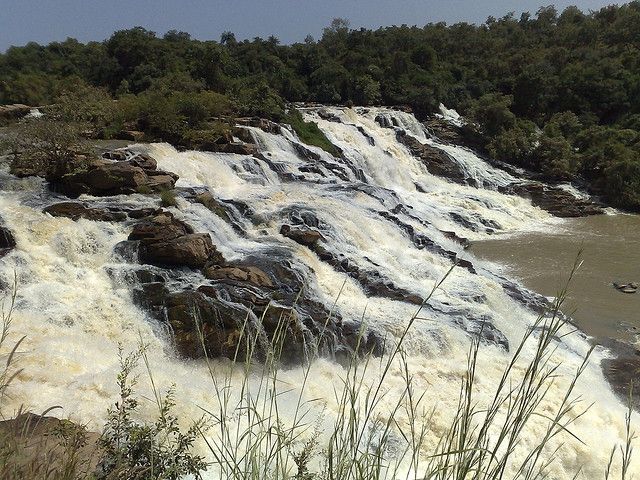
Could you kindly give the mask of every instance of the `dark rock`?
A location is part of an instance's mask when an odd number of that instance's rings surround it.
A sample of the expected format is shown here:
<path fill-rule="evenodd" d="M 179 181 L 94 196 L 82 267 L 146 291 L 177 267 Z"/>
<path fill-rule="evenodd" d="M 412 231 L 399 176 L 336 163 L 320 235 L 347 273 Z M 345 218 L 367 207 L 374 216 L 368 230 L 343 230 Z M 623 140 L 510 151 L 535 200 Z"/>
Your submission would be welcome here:
<path fill-rule="evenodd" d="M 208 190 L 204 192 L 198 193 L 193 197 L 195 202 L 199 203 L 203 205 L 208 209 L 226 221 L 230 221 L 230 217 L 223 203 L 217 200 Z"/>
<path fill-rule="evenodd" d="M 139 241 L 139 260 L 143 263 L 161 266 L 185 266 L 193 268 L 203 268 L 211 258 L 215 258 L 219 255 L 212 242 L 209 233 L 194 233 L 192 228 L 186 224 L 174 218 L 170 212 L 162 212 L 135 225 L 128 240 Z"/>
<path fill-rule="evenodd" d="M 396 136 L 399 142 L 406 146 L 413 155 L 421 160 L 431 174 L 446 178 L 457 183 L 477 186 L 475 181 L 471 178 L 467 177 L 464 171 L 456 161 L 448 154 L 442 150 L 429 145 L 423 144 L 413 137 L 407 134 L 403 131 L 398 131 Z"/>
<path fill-rule="evenodd" d="M 41 164 L 31 162 L 27 165 L 19 156 L 12 162 L 11 173 L 18 176 L 43 176 L 49 181 L 52 189 L 71 197 L 87 194 L 98 196 L 105 196 L 143 192 L 154 192 L 173 189 L 178 176 L 170 172 L 158 170 L 156 161 L 147 155 L 134 153 L 127 150 L 117 150 L 103 154 L 103 159 L 91 159 L 79 154 L 55 165 L 45 162 Z"/>
<path fill-rule="evenodd" d="M 334 267 L 337 271 L 345 273 L 360 283 L 360 284 L 367 295 L 377 296 L 419 305 L 423 304 L 423 298 L 418 295 L 396 285 L 388 279 L 383 277 L 377 270 L 362 268 L 345 258 L 340 257 L 319 244 L 313 244 L 310 248 L 317 254 L 319 258 Z"/>
<path fill-rule="evenodd" d="M 239 262 L 208 266 L 203 270 L 211 283 L 202 285 L 196 290 L 170 291 L 165 283 L 150 283 L 137 288 L 134 295 L 136 303 L 149 311 L 157 318 L 170 324 L 178 351 L 185 356 L 195 358 L 204 355 L 203 344 L 207 354 L 212 357 L 244 358 L 251 350 L 256 358 L 263 359 L 275 348 L 282 363 L 291 364 L 316 355 L 347 356 L 356 351 L 370 350 L 379 355 L 384 351 L 382 338 L 366 331 L 360 346 L 356 340 L 359 325 L 345 325 L 340 317 L 330 311 L 322 304 L 308 295 L 304 286 L 304 275 L 291 265 L 286 252 L 279 250 L 245 258 Z M 250 350 L 251 338 L 255 343 Z"/>
<path fill-rule="evenodd" d="M 257 146 L 253 144 L 238 142 L 231 142 L 225 144 L 219 145 L 214 151 L 224 153 L 230 153 L 251 156 L 255 155 L 258 151 Z"/>
<path fill-rule="evenodd" d="M 530 199 L 532 204 L 558 217 L 580 217 L 601 214 L 605 212 L 601 206 L 589 200 L 585 200 L 577 198 L 573 195 L 562 188 L 549 185 L 539 182 L 527 182 L 515 183 L 499 189 L 502 193 L 518 195 Z"/>
<path fill-rule="evenodd" d="M 317 111 L 318 116 L 323 119 L 332 122 L 337 123 L 341 123 L 341 121 L 339 117 L 325 109 L 322 108 Z"/>
<path fill-rule="evenodd" d="M 276 134 L 276 135 L 281 133 L 281 126 L 278 124 L 272 121 L 258 117 L 246 117 L 242 118 L 237 118 L 233 120 L 238 125 L 249 126 L 258 128 L 268 133 Z"/>
<path fill-rule="evenodd" d="M 205 268 L 203 272 L 206 278 L 239 284 L 249 284 L 254 286 L 272 288 L 274 285 L 270 277 L 263 271 L 259 268 L 254 266 L 245 266 L 241 265 L 235 266 L 226 266 L 212 265 Z"/>
<path fill-rule="evenodd" d="M 612 285 L 619 291 L 623 293 L 629 294 L 633 294 L 637 292 L 638 288 L 638 284 L 633 282 L 629 283 L 623 283 L 613 282 Z"/>
<path fill-rule="evenodd" d="M 103 208 L 95 208 L 89 207 L 83 203 L 79 202 L 61 202 L 47 207 L 42 211 L 56 217 L 65 217 L 70 218 L 75 221 L 81 218 L 96 221 L 106 221 L 113 222 L 125 220 L 128 216 L 122 212 L 113 212 Z"/>
<path fill-rule="evenodd" d="M 143 208 L 141 209 L 136 209 L 127 211 L 127 215 L 131 218 L 135 219 L 139 219 L 154 215 L 158 215 L 158 214 L 162 213 L 162 209 L 150 208 Z"/>
<path fill-rule="evenodd" d="M 95 161 L 85 170 L 67 174 L 63 176 L 54 182 L 54 189 L 70 197 L 76 197 L 82 194 L 88 194 L 98 196 L 107 196 L 123 194 L 155 192 L 173 189 L 177 178 L 175 174 L 159 171 L 148 171 L 136 165 L 137 161 L 110 162 L 106 161 Z"/>
<path fill-rule="evenodd" d="M 480 152 L 485 153 L 485 147 L 487 142 L 486 138 L 478 129 L 475 125 L 469 123 L 460 127 L 440 118 L 432 117 L 423 123 L 429 133 L 443 142 L 456 145 L 461 145 Z"/>
<path fill-rule="evenodd" d="M 143 141 L 145 136 L 144 132 L 139 131 L 135 130 L 123 130 L 117 134 L 115 138 L 119 140 L 125 140 L 130 141 L 139 142 Z"/>
<path fill-rule="evenodd" d="M 14 237 L 10 230 L 2 225 L 0 220 L 0 258 L 4 256 L 16 246 L 15 238 Z"/>
<path fill-rule="evenodd" d="M 323 235 L 319 232 L 315 230 L 309 229 L 297 228 L 293 228 L 289 225 L 281 225 L 280 232 L 285 237 L 289 238 L 302 245 L 309 246 L 313 246 L 319 241 L 324 239 Z"/>

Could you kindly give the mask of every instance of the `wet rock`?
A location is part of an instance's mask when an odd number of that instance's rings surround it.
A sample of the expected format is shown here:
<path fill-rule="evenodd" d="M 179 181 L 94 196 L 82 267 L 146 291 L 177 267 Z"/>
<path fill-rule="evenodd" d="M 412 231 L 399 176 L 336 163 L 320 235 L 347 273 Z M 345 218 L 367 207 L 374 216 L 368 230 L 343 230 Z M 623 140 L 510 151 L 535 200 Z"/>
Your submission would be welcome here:
<path fill-rule="evenodd" d="M 345 258 L 341 258 L 320 244 L 313 244 L 310 248 L 317 254 L 320 259 L 326 262 L 340 272 L 346 273 L 360 284 L 367 295 L 377 296 L 419 305 L 423 303 L 423 298 L 418 295 L 396 285 L 387 278 L 383 277 L 377 270 L 362 268 Z"/>
<path fill-rule="evenodd" d="M 306 246 L 312 246 L 316 244 L 319 240 L 324 240 L 324 236 L 319 232 L 315 230 L 309 229 L 297 228 L 293 228 L 289 225 L 281 225 L 280 232 L 283 236 L 291 239 L 300 244 Z"/>
<path fill-rule="evenodd" d="M 637 292 L 638 288 L 638 284 L 634 282 L 628 283 L 624 283 L 614 282 L 611 284 L 615 287 L 614 288 L 623 293 L 629 294 L 633 294 Z"/>
<path fill-rule="evenodd" d="M 602 372 L 621 402 L 628 403 L 630 392 L 632 395 L 631 399 L 634 410 L 640 410 L 640 389 L 637 388 L 637 379 L 640 368 L 640 351 L 633 346 L 616 340 L 601 338 L 596 342 L 606 348 L 611 354 L 601 361 Z"/>
<path fill-rule="evenodd" d="M 424 124 L 428 132 L 443 142 L 456 145 L 461 145 L 474 150 L 484 153 L 487 141 L 485 136 L 479 131 L 475 125 L 468 123 L 462 126 L 455 125 L 443 119 L 435 117 L 430 117 Z"/>
<path fill-rule="evenodd" d="M 126 214 L 122 212 L 114 212 L 104 208 L 92 208 L 80 202 L 61 202 L 47 207 L 42 211 L 56 217 L 65 217 L 70 218 L 75 221 L 81 218 L 96 221 L 105 221 L 114 222 L 121 221 L 127 218 Z"/>
<path fill-rule="evenodd" d="M 577 198 L 569 192 L 561 188 L 539 182 L 531 181 L 515 183 L 499 189 L 500 193 L 512 194 L 531 199 L 532 204 L 558 217 L 578 217 L 601 214 L 604 213 L 603 207 L 590 200 L 582 199 Z"/>
<path fill-rule="evenodd" d="M 88 194 L 98 196 L 107 196 L 140 192 L 147 193 L 173 189 L 178 178 L 174 173 L 157 170 L 157 162 L 147 155 L 134 153 L 126 150 L 117 150 L 103 154 L 104 159 L 94 159 L 79 165 L 74 161 L 75 167 L 62 172 L 49 173 L 47 178 L 52 184 L 53 189 L 71 197 L 76 197 L 82 194 Z"/>
<path fill-rule="evenodd" d="M 217 200 L 212 193 L 208 191 L 203 191 L 205 192 L 198 193 L 193 197 L 194 201 L 203 205 L 208 209 L 226 221 L 231 221 L 230 217 L 223 203 Z"/>
<path fill-rule="evenodd" d="M 230 153 L 251 156 L 255 155 L 259 151 L 256 145 L 248 143 L 236 142 L 230 142 L 222 145 L 218 145 L 216 149 L 210 151 L 214 151 L 224 153 Z"/>
<path fill-rule="evenodd" d="M 10 230 L 2 225 L 1 219 L 0 222 L 0 258 L 7 254 L 16 246 L 16 242 L 14 237 Z"/>
<path fill-rule="evenodd" d="M 274 285 L 269 276 L 259 268 L 254 266 L 245 266 L 241 265 L 235 266 L 227 266 L 213 265 L 205 268 L 203 272 L 206 278 L 239 284 L 249 284 L 254 286 L 272 288 Z"/>
<path fill-rule="evenodd" d="M 119 140 L 125 140 L 130 141 L 139 142 L 143 141 L 145 136 L 144 132 L 139 131 L 135 130 L 123 130 L 117 134 L 115 138 Z"/>
<path fill-rule="evenodd" d="M 413 155 L 421 160 L 431 174 L 446 178 L 457 183 L 462 184 L 477 186 L 476 182 L 472 178 L 468 178 L 464 171 L 456 161 L 444 151 L 426 144 L 423 144 L 412 136 L 403 131 L 398 131 L 396 136 L 399 142 L 406 146 Z"/>
<path fill-rule="evenodd" d="M 139 219 L 162 213 L 162 209 L 150 208 L 143 208 L 139 209 L 128 210 L 127 213 L 128 217 L 134 219 Z"/>
<path fill-rule="evenodd" d="M 321 119 L 336 123 L 341 123 L 341 122 L 340 118 L 333 113 L 326 109 L 322 108 L 317 111 L 318 115 Z"/>
<path fill-rule="evenodd" d="M 445 237 L 458 243 L 465 249 L 470 248 L 468 247 L 471 245 L 470 240 L 464 237 L 461 237 L 454 232 L 452 231 L 448 231 L 440 230 L 440 231 Z"/>
<path fill-rule="evenodd" d="M 292 265 L 285 250 L 279 250 L 249 257 L 237 262 L 206 266 L 204 272 L 210 283 L 201 285 L 197 289 L 171 292 L 166 283 L 153 283 L 142 285 L 135 291 L 134 300 L 160 320 L 170 324 L 178 351 L 184 356 L 196 358 L 206 353 L 212 357 L 224 356 L 232 359 L 237 354 L 243 360 L 250 350 L 257 359 L 263 359 L 276 348 L 280 362 L 291 365 L 316 355 L 351 355 L 358 349 L 361 353 L 366 348 L 380 355 L 384 350 L 382 338 L 367 331 L 359 346 L 353 333 L 361 327 L 343 323 L 342 319 L 308 294 L 304 284 L 305 275 Z M 256 342 L 251 348 L 249 338 Z M 198 331 L 202 332 L 202 341 Z"/>
<path fill-rule="evenodd" d="M 272 121 L 258 117 L 245 117 L 233 119 L 237 125 L 256 127 L 268 133 L 276 134 L 276 135 L 281 133 L 281 129 L 282 127 L 278 124 Z"/>
<path fill-rule="evenodd" d="M 206 233 L 195 233 L 190 226 L 174 218 L 170 212 L 162 212 L 135 225 L 128 239 L 140 242 L 138 255 L 141 262 L 160 266 L 184 266 L 192 268 L 202 268 L 212 259 L 219 255 L 212 242 L 210 235 Z"/>

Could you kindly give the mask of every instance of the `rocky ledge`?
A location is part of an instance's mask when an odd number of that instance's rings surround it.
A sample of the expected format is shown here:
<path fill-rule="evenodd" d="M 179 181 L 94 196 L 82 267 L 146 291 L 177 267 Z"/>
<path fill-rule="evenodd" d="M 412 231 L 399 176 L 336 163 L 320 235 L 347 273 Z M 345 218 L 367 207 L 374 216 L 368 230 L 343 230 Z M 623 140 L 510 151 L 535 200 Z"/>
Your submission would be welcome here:
<path fill-rule="evenodd" d="M 329 355 L 339 359 L 348 357 L 358 350 L 382 354 L 384 347 L 382 338 L 371 332 L 363 332 L 363 338 L 359 339 L 360 325 L 345 321 L 312 296 L 304 284 L 305 272 L 301 272 L 285 249 L 276 249 L 228 262 L 217 250 L 208 233 L 198 233 L 190 226 L 165 210 L 140 219 L 134 226 L 127 242 L 136 251 L 139 262 L 162 268 L 165 273 L 158 274 L 136 275 L 138 285 L 134 291 L 134 300 L 159 321 L 168 325 L 173 333 L 177 350 L 183 357 L 196 358 L 203 356 L 245 359 L 248 355 L 262 360 L 275 351 L 281 362 L 291 364 L 316 355 Z M 182 269 L 198 269 L 202 275 L 199 285 L 193 285 L 193 273 Z"/>
<path fill-rule="evenodd" d="M 157 192 L 174 188 L 176 182 L 179 177 L 173 173 L 158 170 L 156 161 L 147 155 L 139 154 L 124 150 L 119 150 L 105 154 L 104 158 L 92 158 L 88 156 L 79 154 L 60 162 L 49 162 L 41 164 L 17 157 L 12 161 L 10 171 L 18 177 L 39 176 L 46 178 L 49 182 L 51 189 L 72 198 L 85 194 L 96 196 L 107 196 L 123 194 Z"/>
<path fill-rule="evenodd" d="M 0 258 L 4 256 L 16 246 L 16 242 L 14 237 L 10 230 L 2 225 L 2 221 L 0 218 Z"/>

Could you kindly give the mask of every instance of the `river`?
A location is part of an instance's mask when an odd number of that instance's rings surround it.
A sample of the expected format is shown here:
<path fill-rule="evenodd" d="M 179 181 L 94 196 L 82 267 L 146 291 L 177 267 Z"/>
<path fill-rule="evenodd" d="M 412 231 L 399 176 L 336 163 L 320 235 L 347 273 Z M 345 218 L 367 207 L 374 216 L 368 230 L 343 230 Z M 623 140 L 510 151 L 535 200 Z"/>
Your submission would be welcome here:
<path fill-rule="evenodd" d="M 611 285 L 614 281 L 626 283 L 640 280 L 640 215 L 614 214 L 572 219 L 568 219 L 544 232 L 530 232 L 504 236 L 498 235 L 490 239 L 474 242 L 470 249 L 479 257 L 503 265 L 504 273 L 519 280 L 525 286 L 546 296 L 555 296 L 566 283 L 573 264 L 580 251 L 582 263 L 570 284 L 564 309 L 584 332 L 597 338 L 612 338 L 626 342 L 635 343 L 640 327 L 640 294 L 627 294 L 619 292 Z"/>

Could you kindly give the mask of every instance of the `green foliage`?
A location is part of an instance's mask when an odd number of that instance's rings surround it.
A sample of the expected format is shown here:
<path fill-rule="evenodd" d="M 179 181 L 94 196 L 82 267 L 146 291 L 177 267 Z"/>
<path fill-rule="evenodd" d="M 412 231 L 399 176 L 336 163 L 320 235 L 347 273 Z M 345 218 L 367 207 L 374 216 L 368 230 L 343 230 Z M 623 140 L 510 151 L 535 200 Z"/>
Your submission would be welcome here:
<path fill-rule="evenodd" d="M 637 158 L 638 150 L 617 136 L 616 130 L 640 130 L 640 1 L 586 13 L 573 6 L 559 12 L 551 6 L 517 17 L 489 18 L 483 25 L 434 23 L 419 27 L 398 26 L 375 30 L 351 29 L 347 20 L 335 19 L 317 42 L 308 37 L 303 44 L 282 45 L 274 38 L 238 41 L 232 32 L 225 32 L 219 42 L 194 40 L 184 32 L 171 31 L 161 37 L 141 27 L 115 32 L 107 41 L 84 44 L 72 39 L 43 46 L 34 43 L 8 49 L 0 58 L 0 103 L 52 104 L 67 98 L 79 84 L 87 100 L 79 111 L 89 112 L 95 136 L 110 137 L 121 127 L 142 129 L 149 137 L 189 146 L 189 139 L 208 130 L 209 117 L 224 115 L 262 116 L 280 122 L 284 117 L 286 100 L 366 105 L 409 105 L 421 119 L 435 111 L 441 102 L 474 120 L 485 136 L 486 147 L 500 158 L 558 177 L 582 175 L 596 192 L 618 199 L 604 173 L 620 170 L 615 158 L 604 154 L 619 152 Z M 611 139 L 585 142 L 591 128 L 609 129 Z M 120 99 L 115 113 L 104 100 L 104 90 Z M 544 132 L 538 147 L 532 148 L 531 125 Z M 627 194 L 616 205 L 636 209 Z"/>
<path fill-rule="evenodd" d="M 59 120 L 45 116 L 41 118 L 24 119 L 12 128 L 5 142 L 13 156 L 11 167 L 12 172 L 18 174 L 37 175 L 45 177 L 58 176 L 69 169 L 79 165 L 80 155 L 85 153 L 86 147 L 82 134 L 84 128 L 83 124 Z"/>
<path fill-rule="evenodd" d="M 125 478 L 129 480 L 177 480 L 186 475 L 192 475 L 197 479 L 201 478 L 200 472 L 207 467 L 202 458 L 191 453 L 191 449 L 203 426 L 201 422 L 195 423 L 184 433 L 180 430 L 177 419 L 172 412 L 174 405 L 172 388 L 163 398 L 154 390 L 159 410 L 159 417 L 152 423 L 139 423 L 133 418 L 138 408 L 138 400 L 133 396 L 135 383 L 131 376 L 141 356 L 144 356 L 144 347 L 139 351 L 125 356 L 120 352 L 121 371 L 116 378 L 120 392 L 120 400 L 108 411 L 108 419 L 99 443 L 103 456 L 96 475 L 97 479 Z"/>
<path fill-rule="evenodd" d="M 326 151 L 332 155 L 337 156 L 339 155 L 339 151 L 327 138 L 315 122 L 305 122 L 299 110 L 291 109 L 284 118 L 282 122 L 289 124 L 296 133 L 301 141 L 307 144 L 319 147 Z"/>
<path fill-rule="evenodd" d="M 160 194 L 161 206 L 166 207 L 178 207 L 175 194 L 175 191 L 171 190 L 163 190 Z"/>
<path fill-rule="evenodd" d="M 516 122 L 516 116 L 510 109 L 512 98 L 498 93 L 486 94 L 479 98 L 469 109 L 469 114 L 470 118 L 476 121 L 482 126 L 485 133 L 491 137 L 498 135 L 504 130 L 513 128 Z"/>
<path fill-rule="evenodd" d="M 488 144 L 487 149 L 493 157 L 499 160 L 526 167 L 530 167 L 531 158 L 536 147 L 539 135 L 533 122 L 525 120 L 518 120 L 511 129 L 502 129 L 498 135 L 494 136 Z"/>

